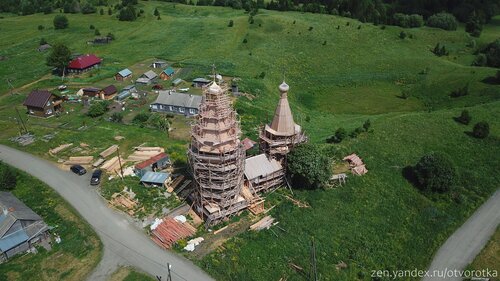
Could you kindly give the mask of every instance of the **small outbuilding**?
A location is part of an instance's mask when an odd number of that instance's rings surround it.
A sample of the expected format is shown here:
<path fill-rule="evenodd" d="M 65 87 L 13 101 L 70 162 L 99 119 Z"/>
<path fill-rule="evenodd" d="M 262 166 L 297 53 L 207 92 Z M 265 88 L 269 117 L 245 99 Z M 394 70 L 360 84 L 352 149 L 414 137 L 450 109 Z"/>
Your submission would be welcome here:
<path fill-rule="evenodd" d="M 57 113 L 62 111 L 62 104 L 63 100 L 58 96 L 47 90 L 33 90 L 26 98 L 23 104 L 27 108 L 28 114 L 39 117 L 50 117 Z"/>
<path fill-rule="evenodd" d="M 157 78 L 159 76 L 153 71 L 151 70 L 146 72 L 142 75 L 136 80 L 136 83 L 148 85 L 153 83 Z"/>
<path fill-rule="evenodd" d="M 99 58 L 93 54 L 85 54 L 87 55 L 82 55 L 77 57 L 74 59 L 68 64 L 67 71 L 71 73 L 79 73 L 88 71 L 94 68 L 97 68 L 102 63 L 102 59 Z"/>
<path fill-rule="evenodd" d="M 172 86 L 177 86 L 181 84 L 183 80 L 180 78 L 176 78 L 176 79 L 172 81 Z"/>
<path fill-rule="evenodd" d="M 131 78 L 132 76 L 132 71 L 127 68 L 125 69 L 124 69 L 115 74 L 115 80 L 118 81 L 123 81 Z"/>
<path fill-rule="evenodd" d="M 116 100 L 120 101 L 125 99 L 131 96 L 132 94 L 137 92 L 136 87 L 133 85 L 129 85 L 125 87 L 124 87 L 116 97 Z"/>
<path fill-rule="evenodd" d="M 170 78 L 174 75 L 175 71 L 172 67 L 167 67 L 167 68 L 163 70 L 160 74 L 160 78 L 163 80 L 165 80 L 172 79 Z"/>
<path fill-rule="evenodd" d="M 154 60 L 150 66 L 153 68 L 164 68 L 168 65 L 166 61 L 160 60 L 155 60 L 155 62 Z"/>
<path fill-rule="evenodd" d="M 159 91 L 159 94 L 156 100 L 150 106 L 151 111 L 156 112 L 160 112 L 182 114 L 186 116 L 194 116 L 198 114 L 199 110 L 203 97 L 198 95 L 194 95 L 186 93 L 177 93 L 173 91 L 169 90 L 167 91 Z"/>
<path fill-rule="evenodd" d="M 41 45 L 37 48 L 38 52 L 42 52 L 47 50 L 51 48 L 51 45 L 47 44 L 42 44 L 44 45 Z"/>
<path fill-rule="evenodd" d="M 117 89 L 114 85 L 110 85 L 100 90 L 99 95 L 102 100 L 112 100 L 117 94 Z"/>
<path fill-rule="evenodd" d="M 203 78 L 195 78 L 192 82 L 193 87 L 201 88 L 206 86 L 213 81 Z"/>
<path fill-rule="evenodd" d="M 0 192 L 0 263 L 5 261 L 18 254 L 25 253 L 36 245 L 41 244 L 48 248 L 48 243 L 50 239 L 49 228 L 42 218 L 12 194 L 9 192 Z"/>
<path fill-rule="evenodd" d="M 140 182 L 147 187 L 154 186 L 165 187 L 166 183 L 170 180 L 170 175 L 169 173 L 148 171 L 141 177 Z"/>
<path fill-rule="evenodd" d="M 149 171 L 153 172 L 165 169 L 166 168 L 171 165 L 171 162 L 169 156 L 165 153 L 162 152 L 154 156 L 149 159 L 139 163 L 134 166 L 134 170 L 136 175 L 142 177 L 145 173 Z"/>
<path fill-rule="evenodd" d="M 85 88 L 82 88 L 82 96 L 93 97 L 98 97 L 100 90 L 100 89 L 93 87 L 89 87 Z"/>

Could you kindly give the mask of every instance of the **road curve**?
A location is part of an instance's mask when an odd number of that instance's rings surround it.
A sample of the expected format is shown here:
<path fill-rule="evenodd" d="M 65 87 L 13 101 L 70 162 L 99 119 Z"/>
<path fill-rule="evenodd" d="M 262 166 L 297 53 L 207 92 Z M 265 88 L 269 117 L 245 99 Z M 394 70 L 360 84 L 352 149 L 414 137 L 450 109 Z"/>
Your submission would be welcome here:
<path fill-rule="evenodd" d="M 436 254 L 429 268 L 429 274 L 439 269 L 439 277 L 424 277 L 423 281 L 443 280 L 450 281 L 459 281 L 463 279 L 458 276 L 442 277 L 446 269 L 448 272 L 456 270 L 461 271 L 475 258 L 486 244 L 495 231 L 500 222 L 500 188 L 462 225 L 462 226 L 453 233 L 441 247 Z"/>
<path fill-rule="evenodd" d="M 0 144 L 0 159 L 7 163 L 32 175 L 49 185 L 71 204 L 93 228 L 99 236 L 104 246 L 103 258 L 98 266 L 90 276 L 88 280 L 105 280 L 119 265 L 135 267 L 154 276 L 162 276 L 163 280 L 167 280 L 167 262 L 172 265 L 172 281 L 204 281 L 213 279 L 189 261 L 170 252 L 164 250 L 159 247 L 123 215 L 108 208 L 106 203 L 89 184 L 89 175 L 79 177 L 74 174 L 60 170 L 50 162 L 21 151 Z"/>

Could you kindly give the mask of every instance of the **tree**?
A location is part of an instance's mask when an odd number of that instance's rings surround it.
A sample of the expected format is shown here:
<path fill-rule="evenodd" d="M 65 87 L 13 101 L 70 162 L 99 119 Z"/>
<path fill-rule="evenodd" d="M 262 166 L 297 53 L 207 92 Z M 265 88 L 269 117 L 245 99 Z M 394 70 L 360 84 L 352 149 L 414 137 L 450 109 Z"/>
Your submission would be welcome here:
<path fill-rule="evenodd" d="M 154 16 L 158 17 L 160 14 L 157 8 L 155 8 L 154 12 Z"/>
<path fill-rule="evenodd" d="M 165 117 L 160 114 L 151 114 L 151 115 L 147 121 L 148 125 L 161 131 L 167 132 L 169 129 L 170 124 L 169 123 Z"/>
<path fill-rule="evenodd" d="M 11 190 L 15 188 L 17 183 L 17 175 L 16 171 L 9 166 L 5 164 L 2 162 L 0 162 L 0 190 Z"/>
<path fill-rule="evenodd" d="M 59 70 L 60 73 L 64 73 L 63 72 L 65 68 L 68 64 L 71 59 L 71 52 L 69 48 L 65 45 L 60 43 L 56 44 L 55 44 L 51 50 L 51 52 L 47 58 L 47 65 L 55 68 Z"/>
<path fill-rule="evenodd" d="M 228 24 L 228 27 L 233 27 L 234 24 L 233 20 L 230 20 Z"/>
<path fill-rule="evenodd" d="M 470 122 L 472 118 L 469 113 L 468 110 L 463 110 L 460 116 L 454 118 L 455 120 L 456 121 L 465 125 L 468 125 Z"/>
<path fill-rule="evenodd" d="M 489 134 L 489 125 L 487 122 L 483 121 L 475 124 L 473 128 L 472 135 L 477 138 L 482 139 L 486 138 Z"/>
<path fill-rule="evenodd" d="M 87 113 L 87 115 L 93 118 L 101 116 L 105 114 L 108 110 L 108 108 L 109 102 L 105 101 L 98 101 L 100 102 L 96 102 L 91 105 Z"/>
<path fill-rule="evenodd" d="M 369 128 L 371 127 L 371 123 L 370 119 L 368 119 L 364 122 L 363 127 L 366 132 L 368 132 Z"/>
<path fill-rule="evenodd" d="M 327 140 L 327 142 L 332 143 L 339 143 L 347 137 L 347 132 L 344 128 L 340 127 L 335 131 L 334 135 Z"/>
<path fill-rule="evenodd" d="M 405 39 L 407 35 L 405 31 L 401 31 L 399 35 L 400 40 L 401 39 Z"/>
<path fill-rule="evenodd" d="M 288 166 L 288 171 L 291 175 L 294 186 L 297 186 L 307 188 L 318 188 L 328 181 L 331 175 L 330 158 L 322 151 L 318 145 L 305 143 L 298 146 L 293 149 L 288 156 L 287 160 Z"/>
<path fill-rule="evenodd" d="M 64 29 L 68 27 L 69 23 L 67 17 L 63 15 L 56 15 L 53 20 L 53 24 L 55 29 Z"/>
<path fill-rule="evenodd" d="M 96 36 L 100 36 L 101 34 L 99 30 L 97 29 L 96 28 L 94 33 Z"/>
<path fill-rule="evenodd" d="M 115 40 L 115 35 L 112 33 L 110 32 L 105 36 L 111 40 Z"/>
<path fill-rule="evenodd" d="M 451 92 L 450 96 L 455 98 L 458 97 L 464 96 L 468 95 L 469 91 L 469 84 L 466 84 L 465 86 L 456 90 Z"/>
<path fill-rule="evenodd" d="M 121 9 L 120 9 L 119 13 L 118 18 L 120 21 L 135 21 L 137 17 L 136 15 L 135 8 L 132 6 L 128 6 Z"/>
<path fill-rule="evenodd" d="M 44 27 L 43 25 L 38 25 L 38 30 L 41 31 L 45 28 Z"/>
<path fill-rule="evenodd" d="M 449 191 L 454 185 L 458 176 L 455 164 L 453 162 L 447 154 L 439 152 L 433 152 L 423 156 L 415 166 L 413 170 L 417 183 L 422 191 L 427 192 L 434 192 L 443 193 Z"/>
<path fill-rule="evenodd" d="M 97 11 L 96 7 L 91 4 L 87 2 L 86 5 L 85 3 L 81 9 L 81 13 L 84 14 L 91 14 L 96 12 Z"/>
<path fill-rule="evenodd" d="M 456 30 L 458 26 L 458 23 L 455 17 L 451 14 L 442 12 L 443 13 L 439 13 L 435 14 L 428 18 L 427 22 L 427 26 L 432 27 L 440 28 L 446 30 Z"/>
<path fill-rule="evenodd" d="M 471 36 L 476 37 L 480 37 L 481 31 L 482 33 L 482 27 L 483 29 L 481 22 L 479 18 L 474 11 L 472 15 L 471 15 L 466 23 L 465 28 L 466 32 L 468 32 Z"/>
<path fill-rule="evenodd" d="M 108 12 L 107 10 L 108 15 L 112 15 L 112 13 L 113 13 L 111 8 L 108 8 Z"/>
<path fill-rule="evenodd" d="M 121 123 L 123 119 L 123 115 L 122 112 L 114 112 L 110 117 L 110 121 L 113 122 L 117 123 Z"/>
<path fill-rule="evenodd" d="M 101 14 L 99 15 L 104 15 L 104 10 L 105 9 L 101 8 L 99 13 Z"/>
<path fill-rule="evenodd" d="M 141 127 L 145 125 L 149 119 L 151 115 L 151 114 L 146 112 L 142 112 L 138 114 L 133 118 L 132 123 L 137 124 L 135 125 L 140 125 Z"/>

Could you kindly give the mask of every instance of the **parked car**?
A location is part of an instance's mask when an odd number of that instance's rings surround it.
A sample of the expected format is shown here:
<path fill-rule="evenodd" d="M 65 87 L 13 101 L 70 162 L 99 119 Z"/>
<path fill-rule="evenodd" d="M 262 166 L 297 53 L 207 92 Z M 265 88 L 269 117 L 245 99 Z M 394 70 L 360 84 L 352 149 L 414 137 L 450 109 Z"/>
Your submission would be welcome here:
<path fill-rule="evenodd" d="M 74 165 L 70 167 L 71 171 L 78 175 L 83 175 L 87 173 L 85 172 L 87 172 L 85 168 L 80 165 Z"/>
<path fill-rule="evenodd" d="M 91 185 L 98 185 L 100 182 L 102 174 L 102 170 L 98 169 L 96 169 L 92 174 L 92 176 L 90 182 Z"/>

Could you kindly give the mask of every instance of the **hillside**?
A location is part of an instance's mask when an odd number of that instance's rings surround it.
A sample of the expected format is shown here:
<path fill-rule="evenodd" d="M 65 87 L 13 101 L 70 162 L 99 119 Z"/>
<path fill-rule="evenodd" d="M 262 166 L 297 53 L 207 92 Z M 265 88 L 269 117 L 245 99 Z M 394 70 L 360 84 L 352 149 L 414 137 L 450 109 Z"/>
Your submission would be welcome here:
<path fill-rule="evenodd" d="M 404 29 L 391 26 L 381 27 L 338 16 L 259 10 L 252 25 L 243 11 L 217 7 L 197 7 L 161 2 L 149 1 L 138 4 L 146 12 L 136 22 L 119 22 L 114 16 L 69 14 L 70 28 L 56 31 L 52 26 L 53 15 L 5 16 L 0 21 L 0 55 L 8 58 L 0 62 L 0 78 L 11 78 L 16 88 L 43 77 L 40 81 L 18 90 L 19 96 L 8 96 L 8 85 L 1 83 L 0 117 L 1 141 L 13 145 L 6 138 L 17 134 L 17 129 L 7 117 L 14 116 L 13 104 L 19 108 L 29 88 L 53 88 L 61 83 L 59 78 L 47 74 L 51 71 L 45 64 L 46 53 L 37 52 L 38 43 L 43 36 L 49 43 L 64 42 L 76 53 L 95 53 L 104 58 L 104 66 L 91 77 L 75 78 L 69 82 L 91 85 L 111 76 L 118 70 L 154 57 L 174 62 L 188 69 L 183 78 L 188 79 L 209 73 L 213 63 L 223 75 L 241 77 L 240 88 L 253 95 L 254 99 L 239 97 L 236 103 L 245 135 L 256 138 L 258 125 L 270 119 L 278 98 L 277 87 L 283 78 L 283 71 L 290 88 L 290 100 L 296 121 L 304 127 L 312 142 L 324 144 L 337 158 L 356 151 L 365 161 L 370 172 L 364 177 L 350 177 L 347 186 L 330 190 L 295 190 L 296 197 L 311 204 L 311 208 L 299 208 L 275 194 L 267 200 L 279 205 L 271 212 L 286 232 L 245 233 L 226 242 L 225 247 L 197 262 L 219 280 L 300 280 L 301 276 L 289 266 L 290 262 L 309 269 L 309 240 L 314 237 L 317 244 L 318 271 L 322 280 L 370 280 L 371 270 L 425 268 L 441 243 L 498 187 L 500 160 L 496 156 L 500 151 L 500 87 L 482 81 L 495 75 L 497 69 L 471 66 L 474 49 L 467 47 L 472 40 L 461 25 L 456 32 L 429 28 Z M 172 139 L 151 129 L 121 125 L 94 119 L 76 113 L 77 117 L 70 115 L 46 121 L 55 126 L 68 123 L 77 128 L 84 122 L 95 124 L 95 130 L 82 132 L 69 130 L 58 135 L 53 142 L 84 142 L 104 146 L 110 136 L 125 135 L 128 146 L 144 142 L 164 146 L 181 161 L 185 161 L 186 139 Z M 456 163 L 461 175 L 460 188 L 451 196 L 426 197 L 402 177 L 403 168 L 416 163 L 423 154 L 436 150 L 448 153 Z M 366 119 L 371 119 L 373 131 L 337 144 L 324 143 L 340 126 L 350 130 L 362 125 Z M 500 18 L 496 17 L 483 31 L 476 44 L 482 46 L 496 39 L 500 33 Z M 88 28 L 92 23 L 103 35 L 111 31 L 117 39 L 109 45 L 93 46 L 85 42 L 94 38 L 94 31 Z M 475 123 L 484 120 L 490 122 L 490 136 L 482 140 L 472 138 L 467 134 Z M 453 120 L 466 107 L 474 118 L 470 126 L 460 125 Z M 23 149 L 43 155 L 52 144 L 39 143 Z M 438 42 L 451 51 L 448 56 L 438 57 L 430 51 Z M 47 134 L 51 129 L 39 125 L 41 120 L 29 121 L 37 135 Z M 451 99 L 450 92 L 469 84 L 469 95 Z M 349 266 L 346 270 L 336 270 L 335 265 L 343 261 Z M 161 21 L 152 15 L 157 6 L 160 12 Z M 403 29 L 409 35 L 404 39 L 398 38 Z M 410 93 L 408 99 L 400 98 L 403 91 Z M 42 32 L 37 29 L 38 24 L 46 27 Z M 227 27 L 230 20 L 234 21 L 234 27 Z"/>

